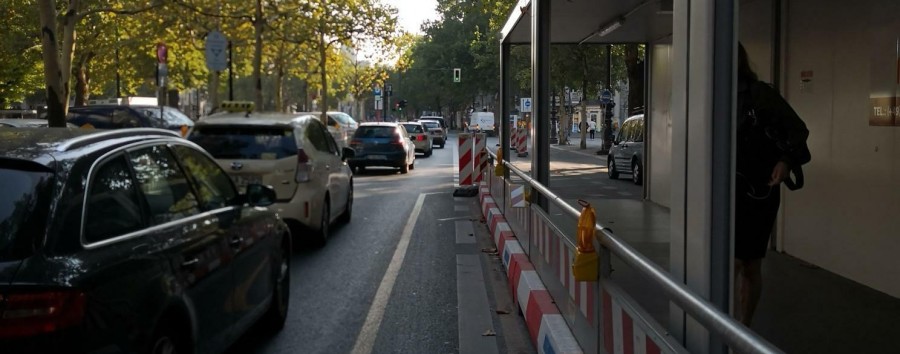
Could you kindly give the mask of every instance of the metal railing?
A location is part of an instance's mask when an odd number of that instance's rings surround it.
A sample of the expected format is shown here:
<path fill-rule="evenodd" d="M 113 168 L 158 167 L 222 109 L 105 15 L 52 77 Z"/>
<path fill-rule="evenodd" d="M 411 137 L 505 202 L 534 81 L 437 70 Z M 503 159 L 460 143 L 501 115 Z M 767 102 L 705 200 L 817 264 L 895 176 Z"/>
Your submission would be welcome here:
<path fill-rule="evenodd" d="M 624 263 L 638 271 L 664 290 L 670 300 L 674 302 L 712 333 L 716 334 L 731 348 L 737 352 L 750 354 L 752 353 L 767 354 L 784 353 L 782 351 L 730 316 L 719 311 L 711 303 L 683 284 L 673 279 L 668 273 L 632 247 L 618 238 L 609 228 L 598 223 L 594 225 L 600 236 L 599 241 L 602 246 L 620 258 Z M 512 172 L 524 181 L 535 191 L 539 192 L 551 202 L 576 219 L 580 216 L 580 211 L 555 194 L 546 187 L 535 180 L 527 173 L 518 168 L 508 161 L 498 160 Z M 497 161 L 495 153 L 488 151 L 494 161 Z"/>

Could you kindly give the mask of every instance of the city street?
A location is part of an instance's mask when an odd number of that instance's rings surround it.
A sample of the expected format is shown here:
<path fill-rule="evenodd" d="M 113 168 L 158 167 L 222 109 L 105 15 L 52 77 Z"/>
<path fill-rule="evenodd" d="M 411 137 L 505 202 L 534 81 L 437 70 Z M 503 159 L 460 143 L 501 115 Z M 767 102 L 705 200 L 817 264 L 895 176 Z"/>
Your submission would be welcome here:
<path fill-rule="evenodd" d="M 274 337 L 259 330 L 249 331 L 229 352 L 236 353 L 527 353 L 534 352 L 524 322 L 510 299 L 506 276 L 497 257 L 481 250 L 493 248 L 477 207 L 477 198 L 456 198 L 452 197 L 454 172 L 453 153 L 457 140 L 451 139 L 445 149 L 436 149 L 430 159 L 418 155 L 414 169 L 404 176 L 391 169 L 370 169 L 361 175 L 354 176 L 355 194 L 354 216 L 349 224 L 334 230 L 324 249 L 301 247 L 292 257 L 291 303 L 285 328 Z"/>

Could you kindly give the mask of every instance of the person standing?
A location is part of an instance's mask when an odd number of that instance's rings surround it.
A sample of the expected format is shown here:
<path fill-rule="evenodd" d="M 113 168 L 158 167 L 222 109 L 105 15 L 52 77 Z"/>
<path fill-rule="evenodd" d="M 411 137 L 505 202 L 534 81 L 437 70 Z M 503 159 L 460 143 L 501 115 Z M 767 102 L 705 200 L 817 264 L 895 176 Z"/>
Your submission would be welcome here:
<path fill-rule="evenodd" d="M 766 252 L 780 204 L 780 186 L 783 181 L 791 189 L 802 187 L 802 171 L 799 166 L 809 161 L 810 157 L 806 142 L 809 133 L 804 122 L 774 88 L 760 81 L 751 68 L 744 47 L 739 43 L 738 54 L 738 83 L 735 196 L 734 292 L 734 317 L 749 327 L 762 292 L 761 264 Z M 789 178 L 792 171 L 797 178 L 796 184 Z"/>
<path fill-rule="evenodd" d="M 588 122 L 589 128 L 588 128 L 591 141 L 592 140 L 593 140 L 595 136 L 596 124 L 597 123 L 593 120 L 592 120 Z"/>

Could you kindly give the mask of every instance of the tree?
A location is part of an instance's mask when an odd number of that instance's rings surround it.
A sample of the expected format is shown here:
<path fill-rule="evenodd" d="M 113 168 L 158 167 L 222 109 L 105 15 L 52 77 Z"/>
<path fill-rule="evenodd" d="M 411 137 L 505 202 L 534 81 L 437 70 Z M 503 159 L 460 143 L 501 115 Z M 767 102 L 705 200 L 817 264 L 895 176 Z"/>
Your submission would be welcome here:
<path fill-rule="evenodd" d="M 41 76 L 42 70 L 38 25 L 29 20 L 37 16 L 37 10 L 33 0 L 7 0 L 0 3 L 0 13 L 5 14 L 6 18 L 0 22 L 0 108 L 4 108 L 13 102 L 21 102 L 28 95 L 40 89 L 43 77 Z"/>

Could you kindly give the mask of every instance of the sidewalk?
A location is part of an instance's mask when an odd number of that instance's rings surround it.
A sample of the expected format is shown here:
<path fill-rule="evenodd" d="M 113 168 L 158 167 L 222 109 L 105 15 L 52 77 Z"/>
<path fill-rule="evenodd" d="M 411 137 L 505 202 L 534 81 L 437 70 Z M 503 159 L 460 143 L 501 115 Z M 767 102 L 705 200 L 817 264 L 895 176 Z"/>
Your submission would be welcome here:
<path fill-rule="evenodd" d="M 900 300 L 851 281 L 782 253 L 770 251 L 763 263 L 764 288 L 752 329 L 788 353 L 900 353 L 900 327 L 896 323 L 900 315 Z M 572 145 L 551 145 L 550 154 L 551 167 L 550 189 L 578 210 L 577 199 L 585 199 L 596 208 L 599 223 L 611 228 L 615 234 L 664 269 L 669 269 L 669 209 L 642 199 L 642 188 L 624 180 L 610 180 L 606 173 L 606 155 L 595 155 L 601 144 L 599 138 L 593 140 L 587 139 L 588 148 L 584 151 L 579 148 L 580 137 L 574 133 L 571 138 Z M 613 261 L 613 277 L 659 324 L 668 325 L 669 301 L 658 295 L 658 289 L 616 258 Z M 568 235 L 575 235 L 575 221 L 553 206 L 549 211 L 558 227 Z M 512 162 L 526 170 L 530 170 L 531 158 L 530 154 L 528 158 L 514 158 Z"/>

